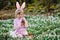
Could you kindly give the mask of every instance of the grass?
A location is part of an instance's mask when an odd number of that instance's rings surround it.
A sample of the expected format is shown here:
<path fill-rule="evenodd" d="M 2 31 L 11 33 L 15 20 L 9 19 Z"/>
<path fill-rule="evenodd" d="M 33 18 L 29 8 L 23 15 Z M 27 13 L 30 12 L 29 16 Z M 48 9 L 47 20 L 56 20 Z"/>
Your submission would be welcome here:
<path fill-rule="evenodd" d="M 42 15 L 41 16 L 37 15 L 35 16 L 25 16 L 26 20 L 27 18 L 28 24 L 28 28 L 27 29 L 28 33 L 32 34 L 33 36 L 31 40 L 60 40 L 60 18 L 57 16 L 53 17 L 55 16 L 48 16 L 48 19 L 46 16 Z M 6 40 L 4 39 L 11 40 L 17 40 L 15 39 L 19 40 L 19 38 L 15 38 L 17 39 L 11 37 L 8 32 L 11 30 L 13 30 L 13 19 L 9 19 L 7 20 L 0 20 L 0 40 Z M 3 37 L 3 38 L 2 39 L 2 37 Z M 28 38 L 28 37 L 27 36 L 27 38 Z M 26 38 L 25 37 L 25 39 L 26 39 Z"/>

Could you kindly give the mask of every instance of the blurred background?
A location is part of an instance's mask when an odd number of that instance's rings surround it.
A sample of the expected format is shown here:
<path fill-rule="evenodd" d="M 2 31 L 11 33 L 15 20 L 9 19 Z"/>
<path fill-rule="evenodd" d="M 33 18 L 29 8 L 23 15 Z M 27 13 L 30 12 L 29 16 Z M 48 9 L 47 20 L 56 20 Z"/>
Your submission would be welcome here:
<path fill-rule="evenodd" d="M 16 9 L 16 6 L 15 5 L 17 1 L 20 3 L 20 5 L 24 2 L 26 2 L 25 14 L 29 14 L 29 15 L 36 15 L 39 14 L 40 16 L 41 14 L 46 14 L 48 16 L 48 15 L 53 15 L 56 14 L 60 12 L 60 0 L 0 0 L 0 19 L 7 19 L 7 16 L 8 18 L 13 18 L 14 16 L 11 15 L 14 15 L 14 13 Z M 6 17 L 5 16 L 6 16 Z M 4 17 L 5 17 L 5 18 Z"/>

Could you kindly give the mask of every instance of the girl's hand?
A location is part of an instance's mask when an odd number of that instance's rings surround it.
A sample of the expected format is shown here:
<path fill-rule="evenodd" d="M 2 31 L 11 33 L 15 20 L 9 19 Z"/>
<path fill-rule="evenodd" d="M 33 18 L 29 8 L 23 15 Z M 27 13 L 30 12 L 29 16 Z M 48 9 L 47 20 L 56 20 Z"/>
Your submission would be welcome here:
<path fill-rule="evenodd" d="M 25 22 L 25 25 L 23 26 L 28 27 L 28 23 L 26 19 L 24 18 L 21 19 Z"/>

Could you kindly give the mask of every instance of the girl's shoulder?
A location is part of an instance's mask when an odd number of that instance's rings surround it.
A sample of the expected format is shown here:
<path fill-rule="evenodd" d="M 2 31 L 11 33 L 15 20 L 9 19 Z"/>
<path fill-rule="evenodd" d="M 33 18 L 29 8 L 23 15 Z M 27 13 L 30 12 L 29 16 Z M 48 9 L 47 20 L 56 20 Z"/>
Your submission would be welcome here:
<path fill-rule="evenodd" d="M 17 19 L 14 19 L 15 22 Z"/>
<path fill-rule="evenodd" d="M 14 21 L 19 21 L 16 19 L 18 18 L 14 19 Z"/>

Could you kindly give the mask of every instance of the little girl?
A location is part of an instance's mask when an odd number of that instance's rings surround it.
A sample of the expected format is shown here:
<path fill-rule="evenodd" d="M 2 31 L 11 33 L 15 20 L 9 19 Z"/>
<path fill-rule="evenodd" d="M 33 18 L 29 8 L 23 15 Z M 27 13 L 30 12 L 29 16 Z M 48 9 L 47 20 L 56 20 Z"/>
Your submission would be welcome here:
<path fill-rule="evenodd" d="M 27 35 L 28 35 L 27 29 L 26 29 L 28 26 L 27 22 L 23 15 L 23 10 L 25 7 L 25 2 L 23 3 L 21 7 L 20 6 L 18 2 L 16 2 L 17 11 L 16 9 L 15 13 L 16 19 L 14 19 L 14 27 L 17 35 L 21 37 L 23 37 Z"/>

